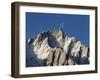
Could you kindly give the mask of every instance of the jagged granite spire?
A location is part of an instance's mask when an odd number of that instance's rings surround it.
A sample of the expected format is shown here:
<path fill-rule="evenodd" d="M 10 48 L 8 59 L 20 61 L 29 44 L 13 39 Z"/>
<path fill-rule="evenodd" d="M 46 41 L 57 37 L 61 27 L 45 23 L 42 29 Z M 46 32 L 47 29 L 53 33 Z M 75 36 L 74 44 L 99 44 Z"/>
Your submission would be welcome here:
<path fill-rule="evenodd" d="M 69 37 L 66 35 L 65 34 L 62 28 L 58 28 L 60 29 L 56 29 L 49 31 L 40 33 L 33 39 L 28 39 L 28 43 L 27 44 L 32 46 L 32 49 L 34 53 L 31 54 L 35 54 L 37 57 L 37 59 L 42 60 L 40 61 L 45 60 L 46 60 L 45 63 L 45 65 L 51 66 L 64 65 L 70 65 L 85 64 L 89 64 L 89 48 L 87 47 L 79 41 L 74 37 Z"/>

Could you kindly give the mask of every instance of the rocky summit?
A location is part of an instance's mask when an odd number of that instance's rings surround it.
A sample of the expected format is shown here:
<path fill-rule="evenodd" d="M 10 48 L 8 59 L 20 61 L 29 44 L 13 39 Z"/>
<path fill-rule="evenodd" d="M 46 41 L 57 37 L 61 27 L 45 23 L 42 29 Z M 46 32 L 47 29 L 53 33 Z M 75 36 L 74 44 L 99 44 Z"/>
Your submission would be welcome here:
<path fill-rule="evenodd" d="M 57 66 L 61 65 L 59 66 L 66 65 L 76 65 L 89 64 L 89 48 L 87 47 L 79 41 L 74 37 L 71 37 L 67 36 L 61 28 L 57 29 L 56 29 L 49 31 L 39 33 L 38 35 L 32 38 L 27 40 L 26 42 L 26 46 L 27 50 L 26 48 L 27 60 L 26 58 L 27 62 L 27 66 Z"/>

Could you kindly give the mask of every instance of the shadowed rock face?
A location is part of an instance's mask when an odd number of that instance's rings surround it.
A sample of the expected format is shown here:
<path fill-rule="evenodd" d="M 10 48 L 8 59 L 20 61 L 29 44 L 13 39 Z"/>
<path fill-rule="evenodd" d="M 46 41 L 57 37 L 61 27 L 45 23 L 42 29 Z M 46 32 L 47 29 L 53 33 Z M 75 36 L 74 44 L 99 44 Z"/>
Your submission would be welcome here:
<path fill-rule="evenodd" d="M 35 59 L 33 56 L 34 61 L 33 59 L 34 62 L 36 59 L 37 63 L 37 65 L 38 63 L 40 67 L 41 65 L 48 66 L 56 66 L 61 65 L 59 66 L 64 65 L 74 65 L 85 64 L 89 64 L 89 48 L 84 45 L 74 37 L 69 37 L 66 35 L 65 34 L 62 29 L 55 29 L 55 30 L 44 32 L 43 32 L 39 34 L 34 38 L 30 39 L 28 39 L 27 44 L 29 46 L 31 46 L 31 53 L 27 52 L 27 54 L 35 55 Z"/>

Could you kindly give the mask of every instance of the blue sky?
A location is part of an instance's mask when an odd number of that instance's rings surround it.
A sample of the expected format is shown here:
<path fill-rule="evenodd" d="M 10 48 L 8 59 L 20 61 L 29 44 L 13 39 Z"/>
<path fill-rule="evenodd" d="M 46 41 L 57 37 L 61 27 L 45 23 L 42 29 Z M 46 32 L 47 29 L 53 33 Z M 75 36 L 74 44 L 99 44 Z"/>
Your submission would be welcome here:
<path fill-rule="evenodd" d="M 54 29 L 59 28 L 61 28 L 62 27 L 64 31 L 67 35 L 71 37 L 73 36 L 77 38 L 77 40 L 81 41 L 81 42 L 87 46 L 89 46 L 89 15 L 81 15 L 65 14 L 54 14 L 44 13 L 40 13 L 26 12 L 26 38 L 32 38 L 38 34 L 39 33 L 45 31 Z"/>

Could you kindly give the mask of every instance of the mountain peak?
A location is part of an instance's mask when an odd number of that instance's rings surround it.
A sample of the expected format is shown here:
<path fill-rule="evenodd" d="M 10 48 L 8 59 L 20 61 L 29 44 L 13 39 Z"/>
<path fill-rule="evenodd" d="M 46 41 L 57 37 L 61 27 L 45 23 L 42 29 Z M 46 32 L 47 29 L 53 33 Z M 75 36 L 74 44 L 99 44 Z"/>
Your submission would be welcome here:
<path fill-rule="evenodd" d="M 69 37 L 66 35 L 65 34 L 62 28 L 56 28 L 58 29 L 54 29 L 50 31 L 40 33 L 33 39 L 29 39 L 28 42 L 29 43 L 34 47 L 32 48 L 35 53 L 36 54 L 38 59 L 45 60 L 45 59 L 47 60 L 46 65 L 68 65 L 83 64 L 89 64 L 89 52 L 88 47 L 87 47 L 79 41 L 74 37 Z M 54 57 L 54 61 L 53 59 L 54 62 L 52 62 L 53 56 Z"/>

